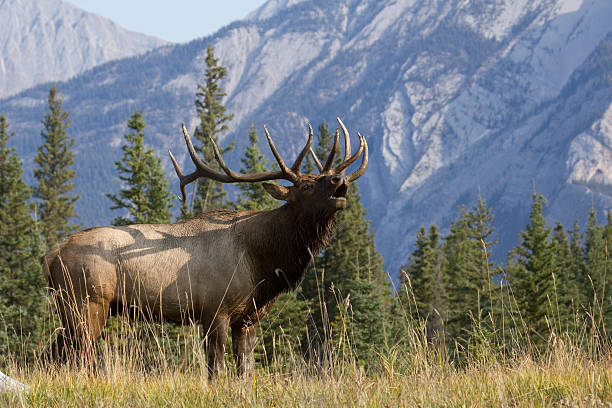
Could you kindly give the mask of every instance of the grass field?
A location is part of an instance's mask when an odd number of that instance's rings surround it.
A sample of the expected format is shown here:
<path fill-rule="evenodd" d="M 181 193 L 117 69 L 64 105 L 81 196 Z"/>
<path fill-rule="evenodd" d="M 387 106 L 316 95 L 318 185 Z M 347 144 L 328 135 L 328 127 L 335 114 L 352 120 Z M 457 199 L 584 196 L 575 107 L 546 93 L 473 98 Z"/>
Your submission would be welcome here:
<path fill-rule="evenodd" d="M 221 406 L 282 407 L 304 406 L 423 407 L 612 407 L 612 360 L 609 353 L 600 353 L 596 359 L 580 349 L 558 339 L 536 362 L 525 354 L 502 358 L 486 352 L 458 367 L 447 358 L 423 345 L 420 350 L 404 353 L 396 349 L 381 357 L 380 368 L 367 373 L 350 359 L 337 357 L 324 366 L 316 368 L 295 360 L 259 369 L 248 379 L 237 378 L 232 372 L 231 363 L 224 377 L 208 382 L 202 355 L 196 355 L 193 363 L 188 366 L 175 365 L 145 370 L 141 369 L 135 353 L 130 357 L 103 346 L 100 356 L 105 367 L 93 372 L 68 366 L 52 370 L 28 366 L 14 362 L 4 369 L 5 373 L 31 387 L 28 393 L 0 393 L 0 407 L 168 407 Z"/>
<path fill-rule="evenodd" d="M 529 341 L 529 330 L 492 338 L 485 332 L 476 334 L 485 340 L 475 346 L 453 353 L 428 341 L 425 331 L 426 322 L 414 322 L 406 315 L 405 339 L 378 352 L 378 359 L 366 369 L 358 363 L 351 348 L 350 333 L 338 342 L 327 340 L 328 345 L 317 363 L 306 361 L 298 348 L 279 339 L 273 350 L 263 350 L 258 338 L 258 367 L 249 378 L 237 378 L 231 355 L 226 356 L 227 371 L 218 378 L 209 382 L 200 327 L 195 325 L 171 330 L 156 323 L 130 323 L 126 318 L 110 320 L 96 348 L 96 368 L 83 368 L 79 363 L 50 368 L 16 350 L 7 356 L 0 356 L 0 371 L 29 386 L 28 392 L 0 392 L 0 407 L 195 407 L 218 406 L 243 407 L 580 407 L 612 407 L 612 350 L 606 336 L 591 326 L 578 329 L 573 335 L 554 328 L 562 326 L 550 320 L 551 334 L 547 341 L 536 346 Z M 49 323 L 49 338 L 53 338 L 56 323 Z M 343 320 L 341 326 L 351 327 L 351 323 Z M 50 309 L 48 321 L 53 322 L 53 313 Z M 46 344 L 38 344 L 36 350 L 42 350 Z"/>

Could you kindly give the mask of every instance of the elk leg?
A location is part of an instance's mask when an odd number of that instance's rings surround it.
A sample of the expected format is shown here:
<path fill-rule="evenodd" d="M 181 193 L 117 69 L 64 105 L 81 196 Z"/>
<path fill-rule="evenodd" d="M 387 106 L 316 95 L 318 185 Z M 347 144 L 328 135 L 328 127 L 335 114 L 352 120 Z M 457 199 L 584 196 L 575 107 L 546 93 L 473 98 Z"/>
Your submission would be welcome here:
<path fill-rule="evenodd" d="M 236 364 L 238 375 L 243 376 L 248 376 L 253 369 L 254 365 L 253 350 L 254 348 L 258 324 L 246 325 L 246 327 L 243 323 L 232 326 L 232 340 L 233 352 Z"/>
<path fill-rule="evenodd" d="M 41 360 L 45 365 L 58 364 L 62 364 L 66 362 L 68 358 L 68 351 L 72 348 L 69 342 L 69 337 L 66 336 L 64 330 L 60 330 L 50 346 L 45 350 L 41 356 Z"/>
<path fill-rule="evenodd" d="M 57 310 L 63 327 L 52 344 L 43 355 L 43 360 L 47 362 L 63 363 L 67 361 L 71 355 L 76 356 L 75 352 L 79 351 L 83 351 L 79 362 L 86 364 L 90 364 L 93 360 L 95 341 L 100 335 L 106 321 L 109 310 L 109 304 L 105 300 L 93 301 L 85 301 L 80 309 L 75 304 L 75 299 L 68 300 L 64 297 L 59 296 L 57 300 Z"/>
<path fill-rule="evenodd" d="M 221 374 L 224 370 L 224 360 L 225 348 L 227 340 L 229 324 L 229 319 L 225 317 L 226 318 L 217 317 L 213 321 L 209 328 L 205 339 L 207 360 L 208 364 L 209 378 L 212 379 Z"/>
<path fill-rule="evenodd" d="M 96 340 L 99 338 L 104 327 L 110 310 L 109 303 L 102 299 L 98 301 L 89 301 L 86 305 L 86 318 L 82 333 L 83 339 L 89 361 L 93 361 Z"/>
<path fill-rule="evenodd" d="M 62 364 L 67 362 L 72 354 L 79 345 L 74 341 L 76 337 L 77 320 L 74 316 L 75 312 L 75 307 L 68 294 L 61 291 L 57 291 L 53 293 L 53 301 L 57 312 L 61 322 L 61 327 L 58 331 L 57 335 L 53 342 L 40 358 L 47 364 Z"/>

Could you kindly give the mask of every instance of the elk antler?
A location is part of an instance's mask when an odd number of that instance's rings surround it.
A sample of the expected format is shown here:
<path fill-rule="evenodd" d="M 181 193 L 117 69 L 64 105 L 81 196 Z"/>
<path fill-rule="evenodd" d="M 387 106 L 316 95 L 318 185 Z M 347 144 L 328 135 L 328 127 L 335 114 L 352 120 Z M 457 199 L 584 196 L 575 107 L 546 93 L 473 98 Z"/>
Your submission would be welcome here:
<path fill-rule="evenodd" d="M 343 162 L 332 169 L 333 160 L 339 145 L 339 129 L 335 135 L 334 144 L 324 167 L 312 149 L 313 137 L 312 127 L 308 124 L 309 132 L 308 141 L 290 168 L 286 166 L 269 134 L 268 129 L 264 126 L 265 133 L 271 150 L 280 167 L 280 171 L 272 171 L 249 174 L 236 173 L 226 165 L 214 140 L 209 136 L 215 157 L 224 173 L 215 170 L 208 166 L 198 157 L 186 128 L 182 123 L 183 135 L 191 158 L 196 168 L 195 172 L 185 175 L 183 174 L 174 156 L 169 152 L 170 157 L 180 182 L 180 186 L 184 202 L 186 198 L 185 186 L 203 176 L 222 183 L 245 182 L 256 182 L 283 179 L 297 184 L 301 175 L 300 168 L 303 160 L 307 153 L 311 153 L 318 168 L 322 174 L 340 174 L 364 152 L 362 163 L 359 169 L 348 176 L 348 181 L 352 182 L 363 174 L 368 164 L 368 149 L 366 139 L 358 133 L 360 143 L 359 150 L 351 157 L 350 137 L 348 132 L 341 120 L 337 118 L 344 135 L 345 143 L 345 154 Z"/>
<path fill-rule="evenodd" d="M 279 154 L 272 140 L 266 127 L 264 128 L 270 148 L 280 167 L 281 171 L 271 171 L 252 174 L 243 174 L 234 172 L 227 166 L 222 158 L 217 145 L 213 139 L 209 137 L 213 150 L 216 159 L 225 174 L 219 172 L 209 167 L 198 157 L 189 135 L 184 124 L 182 124 L 182 129 L 186 144 L 191 158 L 197 169 L 192 173 L 187 175 L 183 174 L 177 162 L 170 151 L 169 154 L 178 177 L 180 181 L 180 186 L 184 202 L 186 198 L 185 186 L 201 177 L 206 177 L 223 183 L 242 182 L 254 182 L 283 179 L 296 183 L 299 179 L 300 175 L 299 169 L 304 158 L 310 149 L 313 141 L 313 134 L 312 129 L 309 125 L 309 138 L 305 146 L 300 153 L 291 168 L 288 168 Z"/>
<path fill-rule="evenodd" d="M 362 152 L 364 152 L 364 154 L 360 168 L 356 171 L 348 176 L 348 181 L 351 182 L 357 179 L 364 173 L 368 163 L 368 148 L 367 143 L 364 137 L 358 133 L 360 144 L 359 148 L 355 154 L 351 157 L 350 136 L 345 126 L 338 116 L 337 119 L 344 135 L 345 147 L 345 154 L 343 162 L 331 170 L 331 166 L 339 144 L 339 128 L 336 132 L 333 146 L 325 165 L 324 167 L 311 147 L 310 151 L 315 163 L 321 174 L 340 174 L 350 165 L 355 162 Z"/>
<path fill-rule="evenodd" d="M 196 167 L 196 169 L 193 173 L 186 175 L 183 174 L 176 160 L 169 150 L 169 154 L 175 170 L 180 181 L 180 186 L 184 203 L 186 199 L 186 194 L 185 187 L 192 182 L 201 177 L 205 177 L 225 183 L 233 181 L 230 177 L 215 170 L 205 165 L 198 157 L 185 126 L 186 125 L 182 124 L 182 129 L 185 140 L 190 156 Z"/>

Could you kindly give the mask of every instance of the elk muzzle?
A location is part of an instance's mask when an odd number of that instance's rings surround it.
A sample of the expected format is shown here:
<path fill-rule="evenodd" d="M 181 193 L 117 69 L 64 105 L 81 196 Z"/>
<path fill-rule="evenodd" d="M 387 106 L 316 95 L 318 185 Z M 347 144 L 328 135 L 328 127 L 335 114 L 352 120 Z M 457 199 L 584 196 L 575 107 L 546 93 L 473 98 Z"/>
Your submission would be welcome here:
<path fill-rule="evenodd" d="M 330 181 L 333 187 L 332 193 L 328 199 L 331 204 L 334 210 L 338 210 L 346 208 L 347 203 L 346 196 L 348 189 L 349 182 L 345 176 L 335 175 L 330 177 Z"/>

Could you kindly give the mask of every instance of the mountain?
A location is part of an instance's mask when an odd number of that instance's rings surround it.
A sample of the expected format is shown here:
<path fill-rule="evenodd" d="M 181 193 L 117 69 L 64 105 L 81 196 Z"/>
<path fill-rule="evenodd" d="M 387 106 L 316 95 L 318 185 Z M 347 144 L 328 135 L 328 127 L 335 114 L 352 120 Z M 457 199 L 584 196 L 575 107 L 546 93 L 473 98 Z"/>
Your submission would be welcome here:
<path fill-rule="evenodd" d="M 112 219 L 104 193 L 119 190 L 113 162 L 118 159 L 127 118 L 134 110 L 141 110 L 148 125 L 145 136 L 162 156 L 175 192 L 179 189 L 164 150 L 171 149 L 187 170 L 191 167 L 180 133 L 181 121 L 192 130 L 197 122 L 193 96 L 205 70 L 206 46 L 213 43 L 221 64 L 228 68 L 226 105 L 235 116 L 229 132 L 222 137 L 222 144 L 237 141 L 228 163 L 238 170 L 251 122 L 260 130 L 267 124 L 283 156 L 290 160 L 306 140 L 306 122 L 332 121 L 339 114 L 352 132 L 366 135 L 370 149 L 370 166 L 358 183 L 381 251 L 392 276 L 408 258 L 419 225 L 435 223 L 444 228 L 457 216 L 458 205 L 473 205 L 480 191 L 494 211 L 500 244 L 493 250 L 497 259 L 504 259 L 505 250 L 517 243 L 518 231 L 526 225 L 534 187 L 548 198 L 545 216 L 568 225 L 576 218 L 583 221 L 591 205 L 600 210 L 612 209 L 612 25 L 612 3 L 608 0 L 411 0 L 382 2 L 375 0 L 271 0 L 243 20 L 235 22 L 209 37 L 155 50 L 143 55 L 106 63 L 59 85 L 71 117 L 76 153 L 77 187 L 81 196 L 77 210 L 85 225 L 106 224 Z M 5 112 L 18 136 L 14 140 L 29 172 L 40 137 L 40 121 L 45 112 L 48 86 L 40 86 L 0 101 L 0 112 Z"/>
<path fill-rule="evenodd" d="M 162 40 L 125 30 L 106 18 L 87 12 L 60 0 L 0 0 L 0 97 L 5 97 L 40 83 L 51 81 L 62 81 L 104 62 L 135 55 L 167 43 Z"/>

